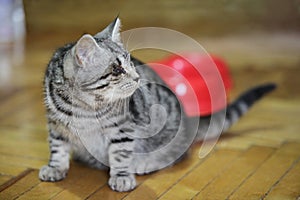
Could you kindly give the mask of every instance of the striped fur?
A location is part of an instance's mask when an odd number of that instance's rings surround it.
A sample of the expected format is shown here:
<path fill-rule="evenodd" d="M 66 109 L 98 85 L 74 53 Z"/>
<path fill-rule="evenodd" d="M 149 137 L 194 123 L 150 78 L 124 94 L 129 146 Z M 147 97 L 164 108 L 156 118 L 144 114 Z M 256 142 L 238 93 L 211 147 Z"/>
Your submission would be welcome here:
<path fill-rule="evenodd" d="M 203 117 L 199 122 L 199 128 L 197 136 L 197 140 L 202 140 L 206 137 L 208 139 L 218 137 L 220 132 L 225 132 L 243 116 L 251 107 L 254 103 L 260 99 L 265 95 L 272 91 L 276 88 L 276 85 L 272 83 L 267 83 L 269 84 L 264 84 L 250 89 L 245 92 L 241 95 L 224 110 L 213 114 L 212 116 Z M 208 133 L 208 126 L 213 123 L 212 131 Z M 190 118 L 191 122 L 196 119 Z M 216 121 L 212 121 L 212 119 L 215 120 Z"/>
<path fill-rule="evenodd" d="M 206 117 L 200 120 L 193 118 L 187 118 L 181 110 L 181 106 L 175 95 L 152 70 L 141 62 L 131 57 L 129 53 L 125 50 L 121 42 L 119 33 L 120 21 L 117 19 L 105 29 L 93 37 L 89 35 L 82 36 L 78 42 L 66 45 L 55 52 L 47 68 L 44 81 L 45 103 L 47 111 L 49 134 L 50 157 L 48 165 L 41 168 L 39 176 L 42 181 L 58 181 L 64 179 L 69 169 L 69 155 L 72 153 L 74 159 L 84 162 L 93 167 L 104 169 L 109 168 L 110 176 L 108 183 L 113 190 L 120 191 L 128 191 L 134 189 L 136 185 L 134 174 L 146 174 L 171 165 L 180 159 L 185 153 L 193 141 L 202 139 L 207 134 L 211 117 Z M 226 113 L 225 126 L 221 115 L 225 110 L 214 114 L 215 120 L 211 125 L 217 131 L 227 129 L 248 110 L 251 105 L 265 94 L 275 88 L 273 84 L 255 88 L 244 94 L 228 107 Z M 199 121 L 199 129 L 192 135 L 189 125 L 194 120 Z M 208 137 L 215 137 L 213 131 Z"/>

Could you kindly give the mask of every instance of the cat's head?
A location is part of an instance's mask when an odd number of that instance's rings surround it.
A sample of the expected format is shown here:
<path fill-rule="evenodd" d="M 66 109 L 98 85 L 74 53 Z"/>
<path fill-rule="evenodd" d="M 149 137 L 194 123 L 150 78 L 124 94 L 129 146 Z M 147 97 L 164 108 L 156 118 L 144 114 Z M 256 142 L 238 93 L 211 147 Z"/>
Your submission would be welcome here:
<path fill-rule="evenodd" d="M 108 101 L 114 101 L 131 96 L 138 87 L 139 80 L 139 76 L 136 71 L 134 65 L 131 61 L 130 54 L 124 47 L 121 41 L 120 34 L 120 26 L 121 26 L 119 18 L 118 18 L 102 31 L 93 36 L 86 34 L 81 37 L 70 51 L 65 57 L 64 62 L 64 73 L 65 77 L 73 81 L 74 87 L 81 92 L 81 95 L 92 96 L 96 96 L 100 99 Z"/>

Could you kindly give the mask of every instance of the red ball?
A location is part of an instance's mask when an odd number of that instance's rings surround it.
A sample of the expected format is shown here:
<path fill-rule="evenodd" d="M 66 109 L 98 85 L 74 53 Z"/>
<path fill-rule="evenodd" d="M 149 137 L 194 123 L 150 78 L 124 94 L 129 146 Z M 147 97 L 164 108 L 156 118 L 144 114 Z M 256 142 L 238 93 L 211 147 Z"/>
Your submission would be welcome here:
<path fill-rule="evenodd" d="M 162 78 L 167 85 L 176 95 L 180 101 L 187 116 L 193 117 L 196 116 L 206 116 L 224 109 L 227 105 L 227 95 L 232 86 L 232 82 L 228 67 L 224 60 L 216 56 L 196 53 L 186 53 L 178 55 L 172 55 L 162 60 L 153 62 L 148 65 Z"/>

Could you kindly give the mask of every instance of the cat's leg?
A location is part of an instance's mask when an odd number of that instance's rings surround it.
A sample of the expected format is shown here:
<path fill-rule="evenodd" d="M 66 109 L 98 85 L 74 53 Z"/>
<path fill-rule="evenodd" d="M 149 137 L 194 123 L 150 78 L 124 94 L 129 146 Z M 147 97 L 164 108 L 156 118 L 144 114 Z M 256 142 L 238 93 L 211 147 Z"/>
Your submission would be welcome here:
<path fill-rule="evenodd" d="M 39 174 L 39 178 L 43 181 L 49 181 L 53 182 L 61 180 L 65 178 L 69 169 L 69 156 L 70 146 L 66 139 L 60 136 L 55 131 L 51 130 L 50 129 L 49 140 L 50 152 L 51 152 L 49 161 L 48 165 L 43 166 L 40 170 Z"/>
<path fill-rule="evenodd" d="M 109 147 L 109 152 L 108 150 L 109 156 L 110 174 L 109 185 L 113 190 L 121 192 L 128 191 L 134 189 L 136 186 L 136 180 L 131 168 L 133 158 L 134 140 L 131 139 L 127 137 L 116 139 L 111 140 L 111 143 Z"/>

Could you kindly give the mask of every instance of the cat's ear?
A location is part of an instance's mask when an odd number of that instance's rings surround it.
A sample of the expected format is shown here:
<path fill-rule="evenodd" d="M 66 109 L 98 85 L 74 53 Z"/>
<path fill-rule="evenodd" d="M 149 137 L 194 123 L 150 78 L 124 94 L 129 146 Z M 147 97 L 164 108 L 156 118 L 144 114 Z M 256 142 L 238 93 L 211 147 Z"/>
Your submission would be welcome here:
<path fill-rule="evenodd" d="M 111 34 L 112 41 L 119 43 L 121 43 L 121 37 L 120 33 L 121 27 L 121 22 L 119 18 L 118 17 L 114 20 L 113 24 L 113 28 Z"/>
<path fill-rule="evenodd" d="M 95 54 L 101 50 L 99 46 L 97 44 L 95 40 L 91 35 L 87 34 L 85 34 L 79 39 L 75 46 L 74 53 L 74 57 L 75 55 L 76 62 L 79 66 L 84 67 L 91 65 L 93 61 L 94 57 Z"/>
<path fill-rule="evenodd" d="M 121 22 L 118 16 L 114 21 L 110 24 L 102 31 L 98 33 L 94 36 L 95 38 L 104 39 L 111 38 L 111 40 L 117 43 L 121 43 L 121 38 L 120 34 Z"/>

